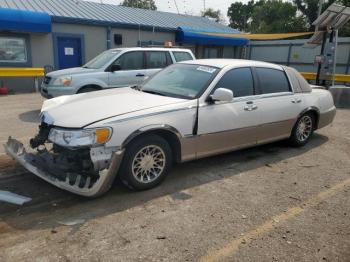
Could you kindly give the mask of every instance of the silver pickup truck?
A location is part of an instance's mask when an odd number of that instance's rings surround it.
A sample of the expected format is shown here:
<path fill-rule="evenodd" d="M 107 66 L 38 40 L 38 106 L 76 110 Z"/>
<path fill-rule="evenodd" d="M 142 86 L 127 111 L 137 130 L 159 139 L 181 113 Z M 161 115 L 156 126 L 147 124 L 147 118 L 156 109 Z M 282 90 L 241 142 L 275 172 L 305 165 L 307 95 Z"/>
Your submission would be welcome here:
<path fill-rule="evenodd" d="M 120 48 L 107 50 L 90 61 L 82 67 L 60 70 L 48 73 L 45 77 L 41 87 L 41 93 L 43 97 L 50 98 L 65 95 L 95 91 L 103 89 L 121 87 L 141 84 L 145 80 L 163 68 L 171 64 L 182 61 L 195 59 L 193 54 L 189 49 L 170 48 L 147 48 L 138 47 L 134 48 Z"/>

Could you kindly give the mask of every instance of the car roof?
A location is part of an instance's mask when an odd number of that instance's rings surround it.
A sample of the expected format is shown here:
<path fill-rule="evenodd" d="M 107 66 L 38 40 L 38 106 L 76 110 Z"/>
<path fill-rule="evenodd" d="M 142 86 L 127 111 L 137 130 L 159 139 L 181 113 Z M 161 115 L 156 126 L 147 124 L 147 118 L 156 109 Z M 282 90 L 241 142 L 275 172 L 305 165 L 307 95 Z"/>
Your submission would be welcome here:
<path fill-rule="evenodd" d="M 283 70 L 282 66 L 275 64 L 259 61 L 252 60 L 236 59 L 197 59 L 199 60 L 195 60 L 183 61 L 179 63 L 190 64 L 191 64 L 207 66 L 211 66 L 219 68 L 223 68 L 227 66 L 233 66 L 242 67 L 247 66 L 264 67 L 276 69 Z"/>
<path fill-rule="evenodd" d="M 184 51 L 188 52 L 192 51 L 190 49 L 180 48 L 174 48 L 156 47 L 127 47 L 125 48 L 117 48 L 111 49 L 109 50 L 116 51 L 137 51 L 141 50 L 146 51 L 150 50 L 157 51 Z"/>

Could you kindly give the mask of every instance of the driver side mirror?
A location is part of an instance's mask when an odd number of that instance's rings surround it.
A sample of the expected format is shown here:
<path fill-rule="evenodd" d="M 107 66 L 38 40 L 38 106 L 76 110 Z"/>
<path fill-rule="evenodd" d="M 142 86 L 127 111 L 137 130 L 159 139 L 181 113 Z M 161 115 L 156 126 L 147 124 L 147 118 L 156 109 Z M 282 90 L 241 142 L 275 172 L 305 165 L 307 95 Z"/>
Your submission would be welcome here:
<path fill-rule="evenodd" d="M 117 64 L 113 64 L 110 68 L 110 71 L 113 72 L 121 70 L 121 66 Z"/>
<path fill-rule="evenodd" d="M 224 88 L 217 88 L 211 96 L 210 95 L 210 100 L 213 102 L 217 101 L 222 102 L 230 102 L 232 101 L 234 96 L 233 97 L 233 92 L 231 90 Z"/>

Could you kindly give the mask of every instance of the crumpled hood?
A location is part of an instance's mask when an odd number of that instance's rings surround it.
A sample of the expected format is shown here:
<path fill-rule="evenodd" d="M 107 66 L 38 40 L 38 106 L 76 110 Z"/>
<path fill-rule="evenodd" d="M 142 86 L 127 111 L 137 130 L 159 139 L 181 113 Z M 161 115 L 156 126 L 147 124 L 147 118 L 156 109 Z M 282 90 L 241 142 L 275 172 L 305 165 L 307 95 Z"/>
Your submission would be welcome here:
<path fill-rule="evenodd" d="M 47 74 L 48 77 L 57 78 L 63 76 L 70 76 L 78 74 L 91 73 L 97 71 L 96 69 L 91 69 L 80 67 L 75 67 L 77 68 L 72 68 L 60 70 L 54 71 Z"/>
<path fill-rule="evenodd" d="M 101 120 L 116 116 L 122 115 L 133 112 L 171 104 L 183 102 L 187 100 L 151 94 L 135 90 L 129 87 L 124 88 L 118 88 L 99 91 L 59 97 L 51 99 L 45 101 L 41 110 L 43 119 L 46 123 L 61 127 L 74 128 L 80 128 Z"/>

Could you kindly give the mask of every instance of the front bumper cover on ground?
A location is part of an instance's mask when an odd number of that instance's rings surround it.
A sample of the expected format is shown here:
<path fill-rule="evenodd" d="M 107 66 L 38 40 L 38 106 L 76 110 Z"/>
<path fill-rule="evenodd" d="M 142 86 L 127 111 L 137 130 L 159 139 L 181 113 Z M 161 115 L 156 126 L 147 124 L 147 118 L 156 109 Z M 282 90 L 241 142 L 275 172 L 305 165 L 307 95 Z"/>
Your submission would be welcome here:
<path fill-rule="evenodd" d="M 65 181 L 61 181 L 55 176 L 49 172 L 40 167 L 40 161 L 36 161 L 36 154 L 26 152 L 26 151 L 22 143 L 10 137 L 4 146 L 6 151 L 8 155 L 12 157 L 17 161 L 30 172 L 50 183 L 60 188 L 71 192 L 80 195 L 87 197 L 95 197 L 101 195 L 109 190 L 114 180 L 117 173 L 122 160 L 124 154 L 124 150 L 120 150 L 113 153 L 111 162 L 108 169 L 105 169 L 99 172 L 99 177 L 96 182 L 92 186 L 89 179 L 82 188 L 80 184 L 79 186 L 81 177 L 78 173 L 76 181 L 73 185 L 69 183 L 68 175 Z"/>

